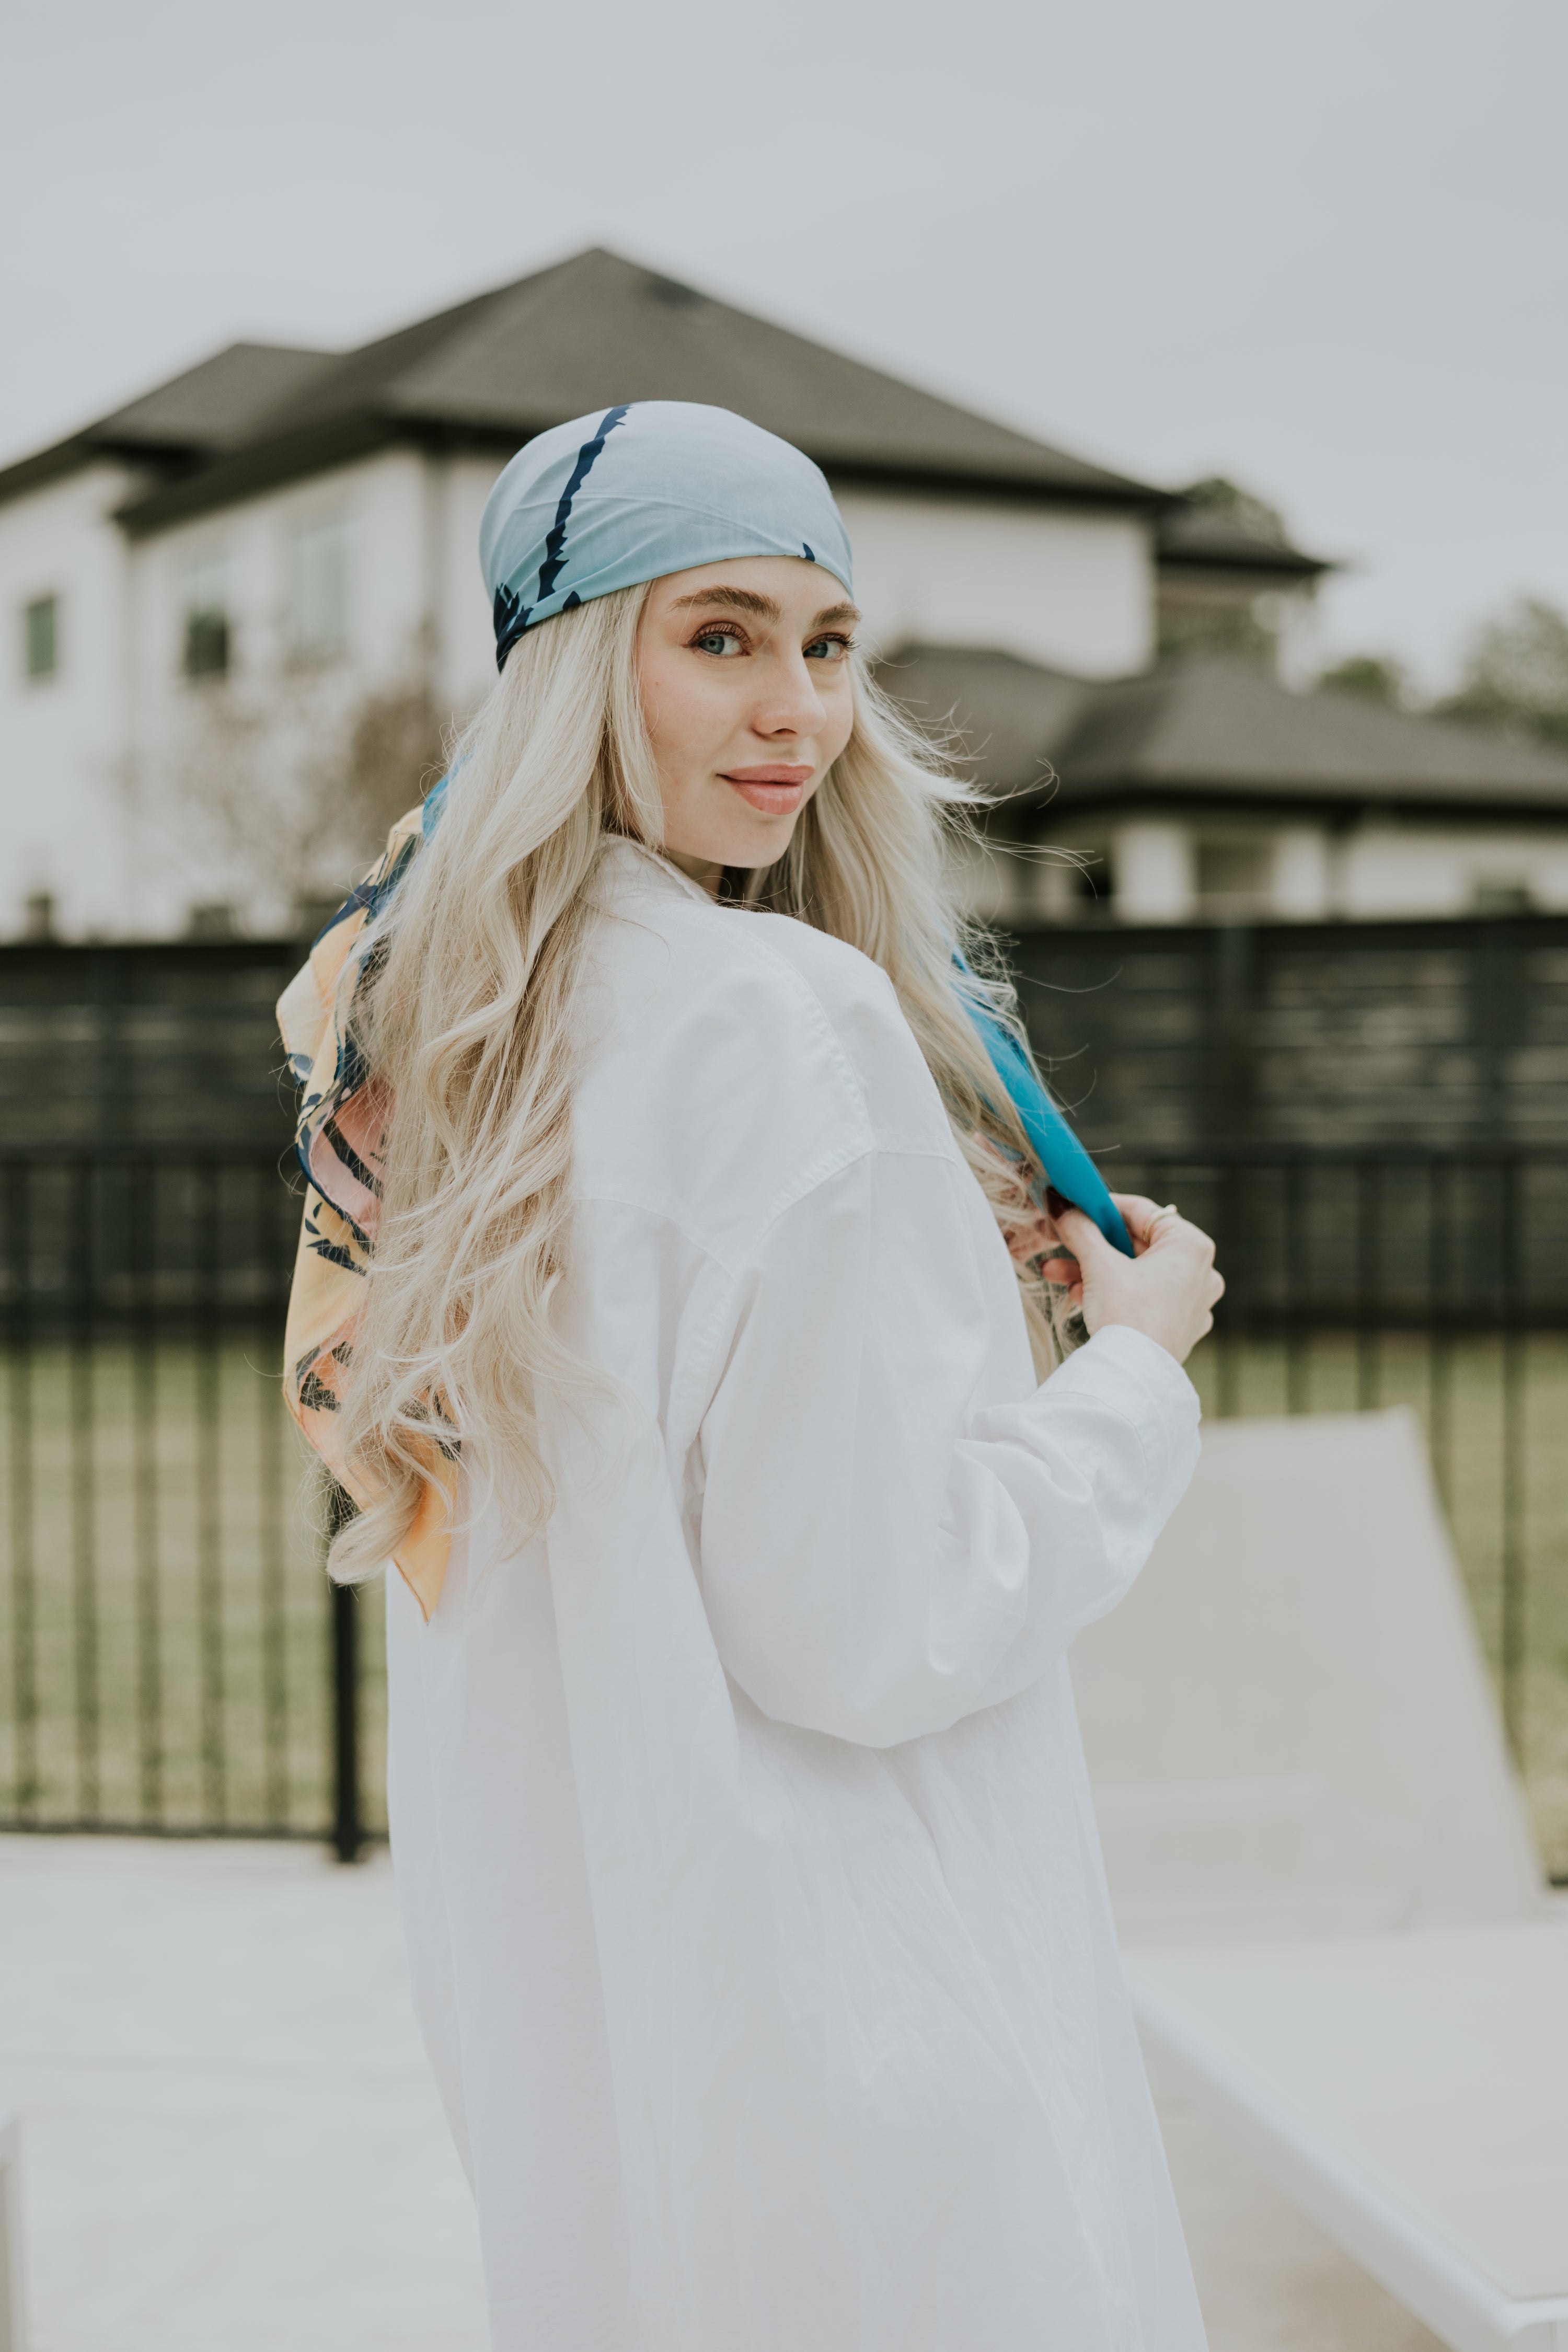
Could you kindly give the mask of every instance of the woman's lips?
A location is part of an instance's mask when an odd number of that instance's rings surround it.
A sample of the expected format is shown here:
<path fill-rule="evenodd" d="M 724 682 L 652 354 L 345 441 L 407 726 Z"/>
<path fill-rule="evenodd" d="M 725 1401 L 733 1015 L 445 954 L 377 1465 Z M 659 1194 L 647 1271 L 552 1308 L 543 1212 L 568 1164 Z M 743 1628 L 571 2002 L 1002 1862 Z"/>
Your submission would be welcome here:
<path fill-rule="evenodd" d="M 722 772 L 724 779 L 759 813 L 773 814 L 793 814 L 798 808 L 805 788 L 814 773 L 813 767 L 774 765 Z"/>

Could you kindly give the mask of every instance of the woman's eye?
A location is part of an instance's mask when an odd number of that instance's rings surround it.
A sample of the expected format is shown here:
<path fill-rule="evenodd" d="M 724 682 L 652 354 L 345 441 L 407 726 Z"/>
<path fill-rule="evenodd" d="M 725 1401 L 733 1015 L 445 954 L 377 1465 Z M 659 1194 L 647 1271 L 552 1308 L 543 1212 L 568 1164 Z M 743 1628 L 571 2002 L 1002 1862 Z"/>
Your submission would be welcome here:
<path fill-rule="evenodd" d="M 692 641 L 694 648 L 721 656 L 740 652 L 742 648 L 739 637 L 731 632 L 716 630 L 703 633 Z"/>
<path fill-rule="evenodd" d="M 839 636 L 826 636 L 813 641 L 803 649 L 805 659 L 834 661 L 843 660 L 850 649 L 851 640 Z"/>

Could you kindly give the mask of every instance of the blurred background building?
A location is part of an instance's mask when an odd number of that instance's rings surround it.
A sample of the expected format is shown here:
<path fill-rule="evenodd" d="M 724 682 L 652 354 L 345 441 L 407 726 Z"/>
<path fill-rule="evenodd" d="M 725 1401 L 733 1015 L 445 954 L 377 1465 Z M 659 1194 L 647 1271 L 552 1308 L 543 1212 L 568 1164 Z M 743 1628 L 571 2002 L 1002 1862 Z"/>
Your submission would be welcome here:
<path fill-rule="evenodd" d="M 0 929 L 14 939 L 279 938 L 309 924 L 440 763 L 442 740 L 492 679 L 491 630 L 475 554 L 479 515 L 499 467 L 534 432 L 624 398 L 681 398 L 736 408 L 806 449 L 828 472 L 851 531 L 867 635 L 892 690 L 962 751 L 999 807 L 970 887 L 976 911 L 1014 929 L 1107 917 L 1140 924 L 1264 918 L 1289 921 L 1568 909 L 1568 752 L 1383 707 L 1360 695 L 1311 692 L 1313 593 L 1328 563 L 1292 546 L 1278 515 L 1222 480 L 1177 495 L 1092 465 L 605 251 L 594 249 L 347 354 L 241 342 L 0 475 L 0 590 L 12 626 L 0 708 L 0 777 L 11 844 Z"/>

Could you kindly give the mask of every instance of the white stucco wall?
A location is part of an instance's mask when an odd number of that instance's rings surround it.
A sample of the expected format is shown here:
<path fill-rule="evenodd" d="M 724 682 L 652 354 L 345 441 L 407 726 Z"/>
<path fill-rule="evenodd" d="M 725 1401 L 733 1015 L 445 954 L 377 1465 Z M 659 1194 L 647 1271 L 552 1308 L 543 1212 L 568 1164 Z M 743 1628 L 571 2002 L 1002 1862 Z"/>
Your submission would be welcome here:
<path fill-rule="evenodd" d="M 348 546 L 348 635 L 343 662 L 356 682 L 367 687 L 398 678 L 419 660 L 425 616 L 423 467 L 414 452 L 394 451 L 322 474 L 156 533 L 132 547 L 136 671 L 142 688 L 136 714 L 137 735 L 150 748 L 154 712 L 168 708 L 179 677 L 185 577 L 194 566 L 218 556 L 226 563 L 234 635 L 233 674 L 237 678 L 274 679 L 289 667 L 289 619 L 292 545 L 298 531 L 319 524 L 342 524 Z"/>
<path fill-rule="evenodd" d="M 1333 873 L 1330 838 L 1322 829 L 1306 825 L 1288 825 L 1281 830 L 1274 844 L 1272 911 L 1283 919 L 1308 920 L 1326 919 L 1333 911 Z"/>
<path fill-rule="evenodd" d="M 480 572 L 478 550 L 479 523 L 486 501 L 501 467 L 501 461 L 461 457 L 433 462 L 432 474 L 439 521 L 439 579 L 435 596 L 441 614 L 441 633 L 435 674 L 440 700 L 451 712 L 467 714 L 489 689 L 496 678 L 491 609 Z"/>
<path fill-rule="evenodd" d="M 1155 923 L 1209 919 L 1219 910 L 1203 902 L 1198 888 L 1199 842 L 1251 840 L 1264 848 L 1267 886 L 1259 919 L 1291 921 L 1463 917 L 1479 912 L 1478 893 L 1521 891 L 1537 910 L 1568 912 L 1568 822 L 1559 827 L 1378 820 L 1342 832 L 1306 821 L 1205 824 L 1174 816 L 1113 820 L 1096 828 L 1086 819 L 1062 825 L 1053 836 L 1062 846 L 1093 858 L 1098 890 L 1108 864 L 1113 886 L 1105 910 L 1122 921 Z M 1084 907 L 1067 866 L 997 843 L 964 865 L 964 890 L 970 910 L 982 919 L 1021 926 L 1079 920 Z"/>
<path fill-rule="evenodd" d="M 886 650 L 904 641 L 997 648 L 1084 676 L 1106 678 L 1137 672 L 1152 659 L 1154 635 L 1154 570 L 1148 526 L 1124 514 L 1023 506 L 994 500 L 845 488 L 836 491 L 854 550 L 856 593 L 872 645 Z"/>
<path fill-rule="evenodd" d="M 112 515 L 137 484 L 126 467 L 99 463 L 0 506 L 0 778 L 9 848 L 0 877 L 0 937 L 18 934 L 30 894 L 51 893 L 61 935 L 169 936 L 184 929 L 193 903 L 227 901 L 249 928 L 270 929 L 292 914 L 246 842 L 264 845 L 264 828 L 215 822 L 221 806 L 321 767 L 365 695 L 426 680 L 442 720 L 466 716 L 494 681 L 493 636 L 477 557 L 478 523 L 499 463 L 393 450 L 129 542 Z M 300 662 L 289 640 L 293 545 L 300 529 L 336 522 L 346 535 L 347 643 L 329 660 Z M 183 674 L 188 581 L 195 568 L 221 564 L 232 635 L 226 677 L 192 681 Z M 59 598 L 60 665 L 53 677 L 31 681 L 24 672 L 23 610 L 46 593 Z"/>
<path fill-rule="evenodd" d="M 1345 837 L 1334 860 L 1333 911 L 1352 918 L 1462 915 L 1474 911 L 1479 889 L 1521 890 L 1538 909 L 1568 912 L 1568 828 L 1472 828 L 1385 822 L 1370 824 Z"/>
<path fill-rule="evenodd" d="M 0 795 L 6 853 L 0 862 L 0 937 L 21 931 L 27 896 L 46 892 L 54 898 L 57 927 L 68 937 L 117 929 L 127 845 L 122 814 L 127 671 L 127 560 L 123 537 L 110 518 L 135 478 L 119 464 L 101 461 L 16 498 L 0 508 Z M 58 665 L 54 675 L 33 680 L 25 672 L 24 612 L 28 603 L 51 594 L 58 600 Z"/>
<path fill-rule="evenodd" d="M 130 719 L 130 787 L 143 846 L 129 926 L 155 936 L 181 929 L 194 902 L 226 901 L 250 929 L 270 929 L 293 919 L 284 850 L 244 803 L 275 793 L 281 807 L 299 808 L 300 795 L 325 788 L 355 711 L 367 695 L 420 682 L 431 630 L 426 572 L 429 556 L 426 469 L 416 453 L 394 450 L 158 532 L 131 550 L 134 695 Z M 346 635 L 341 650 L 321 660 L 301 660 L 290 641 L 293 551 L 300 531 L 333 525 L 343 532 L 347 565 Z M 231 629 L 230 669 L 225 679 L 189 680 L 182 671 L 187 580 L 196 566 L 222 563 Z"/>
<path fill-rule="evenodd" d="M 1142 923 L 1179 922 L 1195 912 L 1194 844 L 1189 829 L 1177 823 L 1150 820 L 1122 824 L 1111 831 L 1110 847 L 1114 910 L 1121 919 Z"/>

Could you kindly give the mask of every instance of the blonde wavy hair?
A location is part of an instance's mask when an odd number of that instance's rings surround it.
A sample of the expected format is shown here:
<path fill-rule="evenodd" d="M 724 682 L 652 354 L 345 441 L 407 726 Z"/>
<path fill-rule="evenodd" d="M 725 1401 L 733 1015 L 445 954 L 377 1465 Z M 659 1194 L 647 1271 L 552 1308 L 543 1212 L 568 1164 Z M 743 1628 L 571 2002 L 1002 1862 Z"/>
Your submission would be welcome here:
<path fill-rule="evenodd" d="M 645 586 L 595 599 L 525 634 L 453 754 L 462 772 L 380 925 L 356 1042 L 390 1099 L 379 1234 L 344 1405 L 343 1459 L 357 1488 L 374 1498 L 336 1533 L 330 1567 L 340 1581 L 367 1576 L 399 1549 L 432 1476 L 432 1444 L 461 1454 L 491 1486 L 520 1539 L 546 1521 L 553 1496 L 535 1438 L 534 1399 L 544 1389 L 573 1405 L 609 1384 L 563 1345 L 551 1305 L 570 1244 L 574 995 L 593 921 L 590 887 L 607 835 L 627 835 L 657 848 L 663 830 L 658 780 L 638 693 L 637 651 Z M 784 859 L 745 881 L 746 902 L 795 917 L 857 947 L 887 971 L 947 1108 L 960 1146 L 1013 1243 L 1027 1228 L 1038 1168 L 962 999 L 972 989 L 1021 1036 L 1013 993 L 952 900 L 951 836 L 972 824 L 974 797 L 889 702 L 853 653 L 855 718 L 847 744 L 803 814 Z M 1041 1376 L 1056 1357 L 1052 1295 L 1015 1246 L 1026 1316 Z M 962 941 L 969 975 L 952 962 Z"/>

